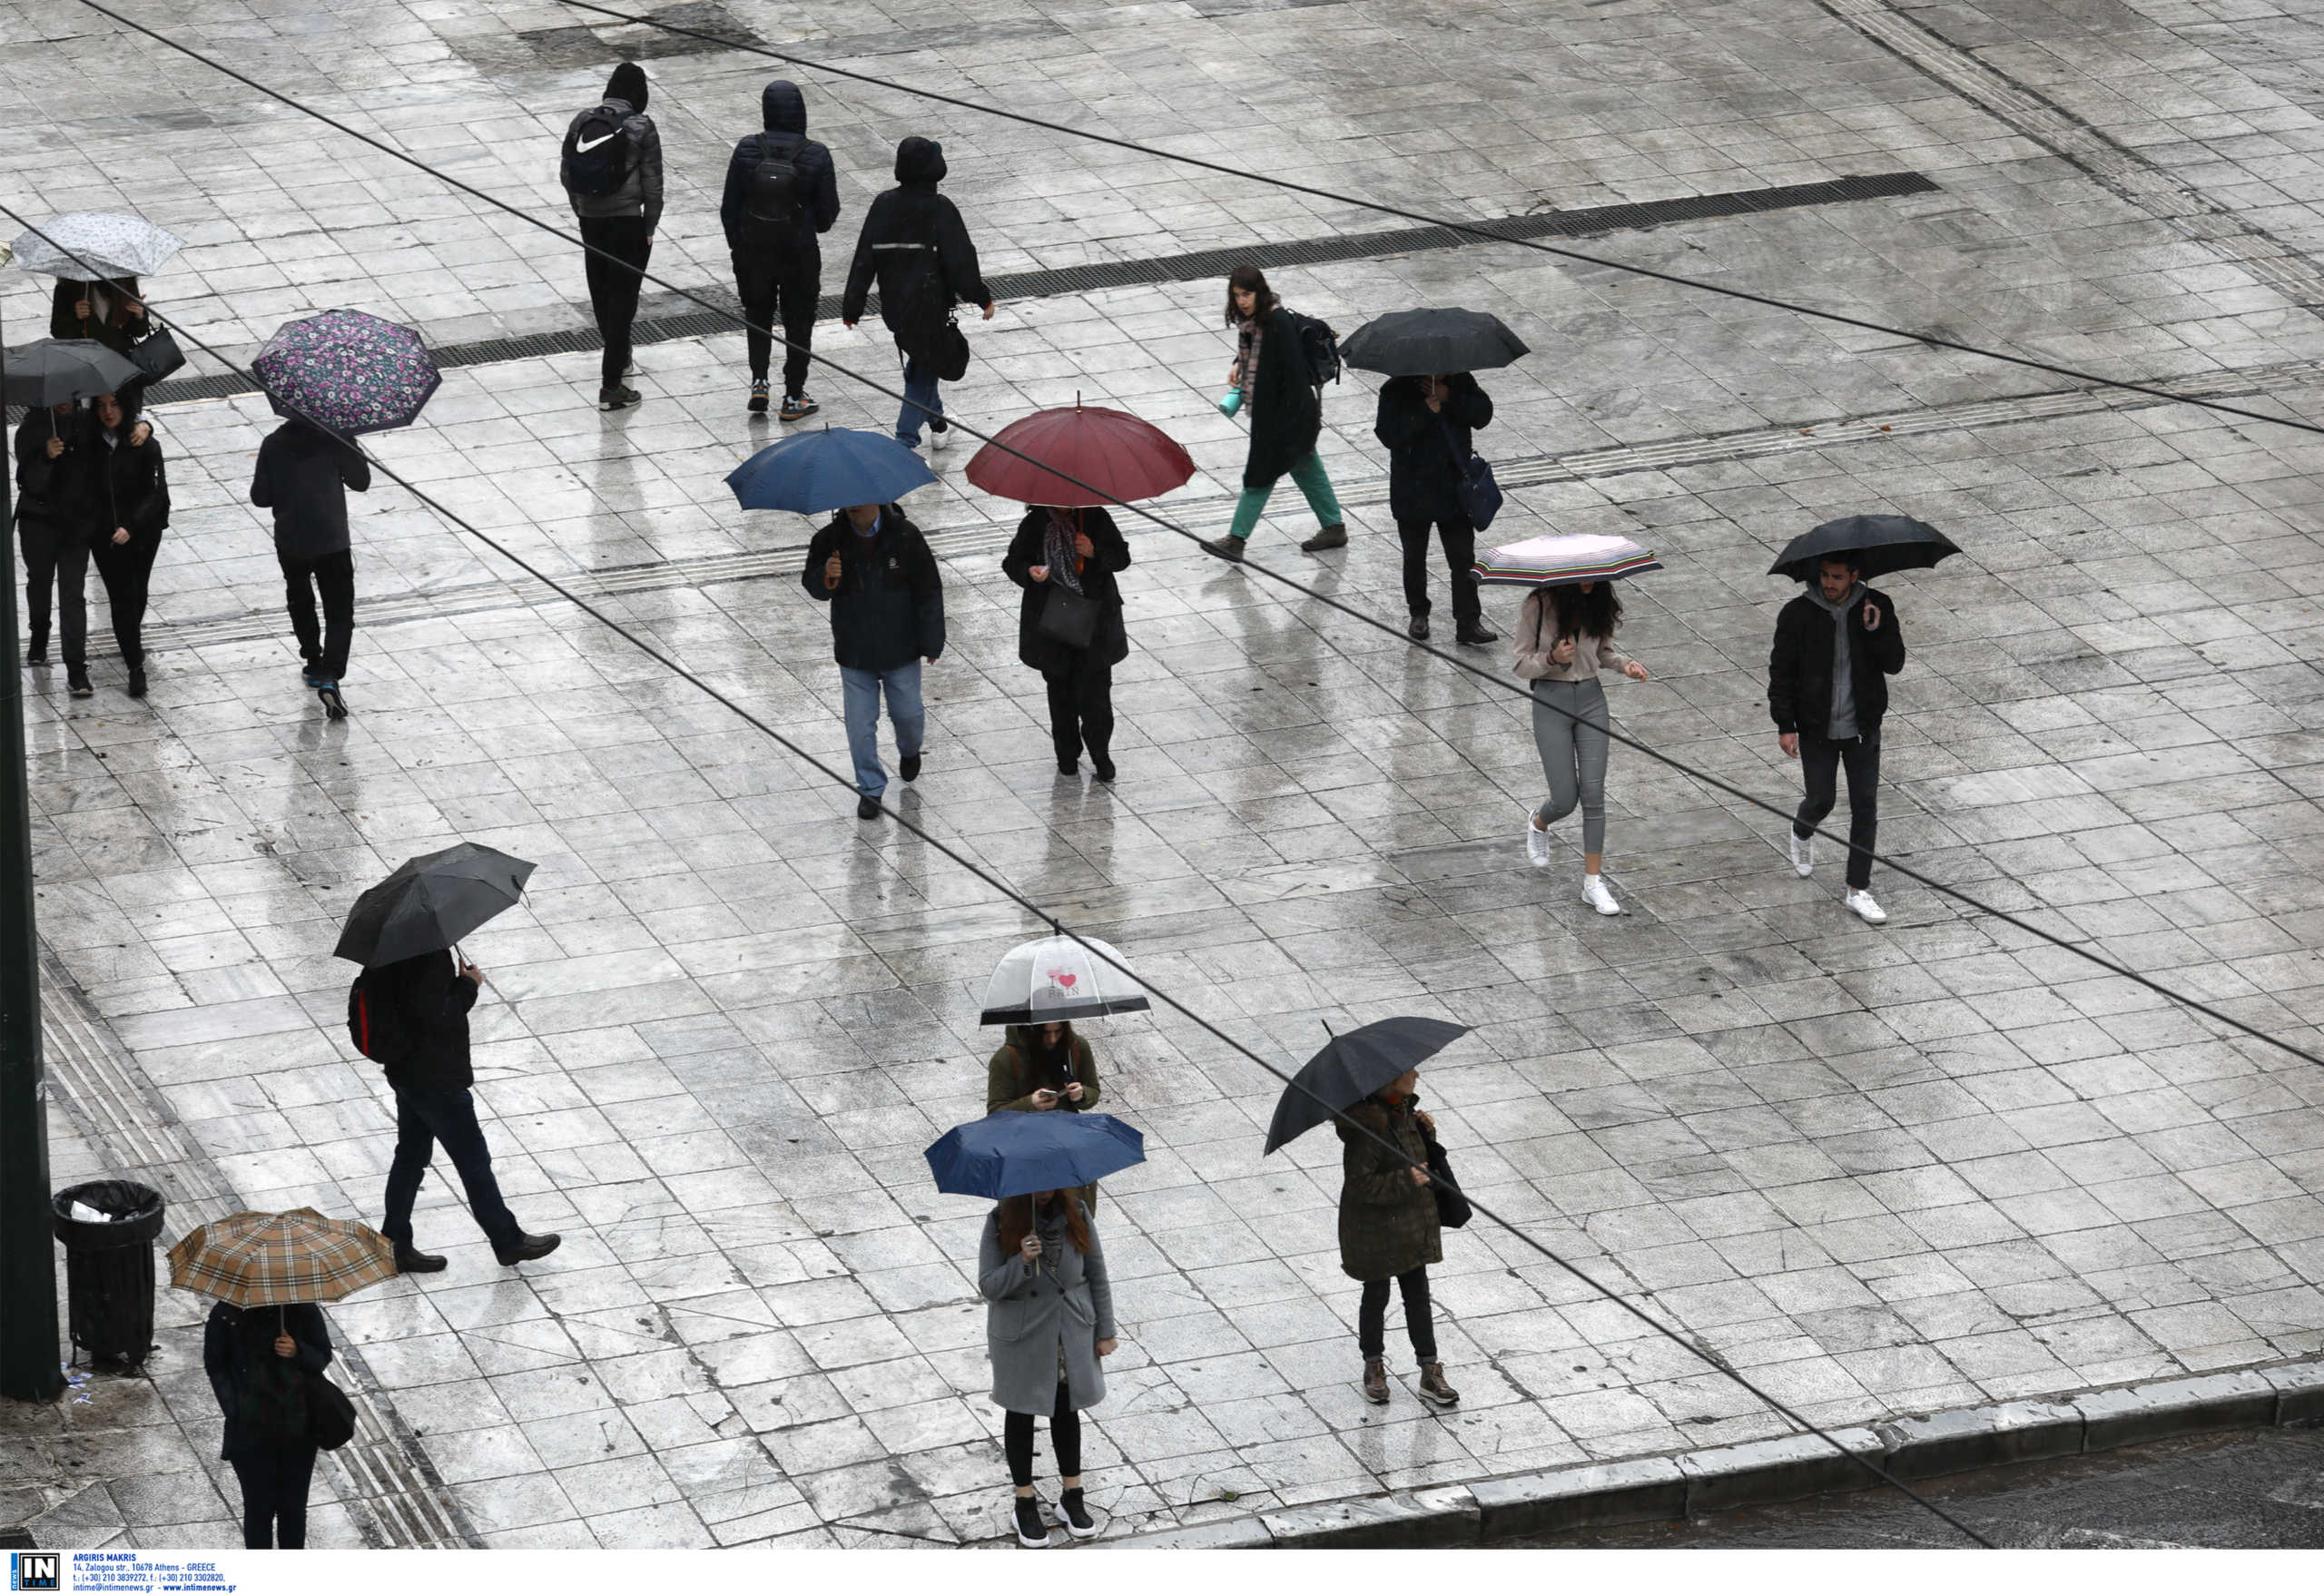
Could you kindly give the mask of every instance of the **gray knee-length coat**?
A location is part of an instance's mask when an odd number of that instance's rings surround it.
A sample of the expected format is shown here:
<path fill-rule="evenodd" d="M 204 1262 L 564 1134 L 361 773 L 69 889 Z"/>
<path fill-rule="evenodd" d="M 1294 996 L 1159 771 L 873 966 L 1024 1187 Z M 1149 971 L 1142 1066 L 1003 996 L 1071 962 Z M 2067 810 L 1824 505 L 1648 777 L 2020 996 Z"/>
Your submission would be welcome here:
<path fill-rule="evenodd" d="M 1046 1416 L 1055 1412 L 1060 1355 L 1067 1375 L 1070 1406 L 1078 1412 L 1101 1402 L 1106 1389 L 1095 1343 L 1116 1337 L 1117 1330 L 1102 1246 L 1094 1220 L 1088 1221 L 1091 1249 L 1086 1256 L 1072 1246 L 1061 1208 L 1038 1226 L 1044 1252 L 1030 1265 L 1019 1252 L 1002 1253 L 998 1207 L 984 1227 L 979 1269 L 980 1290 L 988 1302 L 989 1355 L 993 1368 L 992 1400 L 1007 1411 Z"/>

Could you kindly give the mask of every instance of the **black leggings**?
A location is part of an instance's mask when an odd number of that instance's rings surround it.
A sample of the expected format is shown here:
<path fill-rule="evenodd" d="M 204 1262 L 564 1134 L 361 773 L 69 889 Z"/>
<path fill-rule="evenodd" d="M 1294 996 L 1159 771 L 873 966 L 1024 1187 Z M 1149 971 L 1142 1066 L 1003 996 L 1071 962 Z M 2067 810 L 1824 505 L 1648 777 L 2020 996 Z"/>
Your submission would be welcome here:
<path fill-rule="evenodd" d="M 1080 1428 L 1078 1414 L 1071 1408 L 1067 1383 L 1059 1382 L 1056 1404 L 1051 1419 L 1051 1433 L 1060 1477 L 1078 1478 L 1080 1472 Z M 1010 1411 L 1005 1414 L 1004 1447 L 1013 1485 L 1019 1487 L 1029 1486 L 1033 1481 L 1035 1415 Z"/>
<path fill-rule="evenodd" d="M 308 1496 L 318 1449 L 311 1445 L 274 1449 L 252 1444 L 229 1459 L 240 1483 L 243 1499 L 243 1530 L 245 1549 L 304 1549 Z"/>
<path fill-rule="evenodd" d="M 1433 1332 L 1433 1315 L 1425 1265 L 1393 1278 L 1402 1294 L 1407 1332 L 1417 1360 L 1423 1364 L 1438 1361 Z M 1384 1325 L 1391 1282 L 1385 1278 L 1364 1282 L 1359 1315 L 1359 1346 L 1365 1360 L 1379 1360 L 1384 1357 Z"/>

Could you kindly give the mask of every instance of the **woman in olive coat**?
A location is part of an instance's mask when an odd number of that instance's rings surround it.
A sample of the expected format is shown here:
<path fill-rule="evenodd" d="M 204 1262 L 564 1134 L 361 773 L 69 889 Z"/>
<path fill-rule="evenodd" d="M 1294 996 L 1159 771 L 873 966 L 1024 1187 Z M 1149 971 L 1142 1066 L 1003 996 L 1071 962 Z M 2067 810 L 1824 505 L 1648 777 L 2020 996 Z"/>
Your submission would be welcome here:
<path fill-rule="evenodd" d="M 1109 749 L 1115 723 L 1110 697 L 1111 672 L 1128 654 L 1122 596 L 1115 576 L 1132 563 L 1129 547 L 1109 515 L 1102 508 L 1062 508 L 1035 506 L 1025 516 L 1002 562 L 1003 572 L 1025 592 L 1020 606 L 1019 659 L 1045 679 L 1053 744 L 1060 774 L 1078 774 L 1079 757 L 1086 745 L 1098 781 L 1109 783 L 1116 777 Z M 1060 589 L 1088 598 L 1100 607 L 1090 646 L 1079 649 L 1044 634 L 1039 622 L 1052 593 Z"/>
<path fill-rule="evenodd" d="M 1446 1383 L 1436 1349 L 1426 1270 L 1443 1259 L 1442 1232 L 1434 1194 L 1425 1173 L 1428 1135 L 1433 1131 L 1433 1118 L 1417 1110 L 1416 1069 L 1408 1071 L 1334 1122 L 1344 1148 L 1338 1231 L 1344 1270 L 1364 1284 L 1358 1330 L 1365 1395 L 1375 1404 L 1391 1400 L 1384 1365 L 1384 1323 L 1391 1280 L 1402 1294 L 1407 1331 L 1422 1373 L 1420 1391 L 1424 1399 L 1445 1407 L 1459 1402 L 1458 1393 Z"/>
<path fill-rule="evenodd" d="M 1054 1191 L 1006 1198 L 993 1208 L 983 1231 L 978 1275 L 980 1293 L 988 1302 L 988 1347 L 993 1372 L 992 1400 L 1005 1410 L 1004 1445 L 1015 1491 L 1016 1528 L 1022 1545 L 1048 1545 L 1049 1531 L 1033 1493 L 1032 1454 L 1035 1417 L 1048 1414 L 1060 1475 L 1059 1515 L 1076 1539 L 1095 1536 L 1098 1528 L 1084 1504 L 1080 1474 L 1078 1412 L 1100 1402 L 1106 1394 L 1101 1360 L 1117 1349 L 1116 1326 L 1108 1275 L 1093 1223 L 1070 1191 Z"/>
<path fill-rule="evenodd" d="M 1038 1026 L 1009 1025 L 1004 1032 L 1004 1043 L 989 1060 L 987 1112 L 1079 1111 L 1094 1107 L 1102 1096 L 1090 1044 L 1067 1022 L 1050 1022 Z M 1075 1191 L 1085 1207 L 1094 1214 L 1097 1185 L 1092 1183 Z"/>

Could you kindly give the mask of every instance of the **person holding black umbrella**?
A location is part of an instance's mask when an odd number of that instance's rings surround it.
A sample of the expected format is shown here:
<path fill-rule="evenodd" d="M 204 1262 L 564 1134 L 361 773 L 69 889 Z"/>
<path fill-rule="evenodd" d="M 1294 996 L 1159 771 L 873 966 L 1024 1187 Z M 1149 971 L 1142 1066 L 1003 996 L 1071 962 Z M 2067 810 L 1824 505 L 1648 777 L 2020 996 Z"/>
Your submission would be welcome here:
<path fill-rule="evenodd" d="M 91 694 L 85 668 L 85 577 L 91 551 L 76 498 L 81 463 L 74 452 L 79 434 L 77 400 L 31 408 L 15 435 L 18 535 L 26 573 L 26 616 L 30 636 L 23 660 L 27 666 L 47 665 L 52 592 L 69 688 L 75 697 Z"/>
<path fill-rule="evenodd" d="M 1390 451 L 1390 506 L 1403 547 L 1403 576 L 1408 611 L 1408 636 L 1423 642 L 1430 636 L 1427 555 L 1433 526 L 1448 563 L 1458 643 L 1481 646 L 1497 641 L 1498 635 L 1484 626 L 1474 566 L 1476 530 L 1460 499 L 1460 482 L 1472 453 L 1471 432 L 1490 425 L 1493 403 L 1470 373 L 1393 377 L 1382 387 L 1374 434 Z"/>

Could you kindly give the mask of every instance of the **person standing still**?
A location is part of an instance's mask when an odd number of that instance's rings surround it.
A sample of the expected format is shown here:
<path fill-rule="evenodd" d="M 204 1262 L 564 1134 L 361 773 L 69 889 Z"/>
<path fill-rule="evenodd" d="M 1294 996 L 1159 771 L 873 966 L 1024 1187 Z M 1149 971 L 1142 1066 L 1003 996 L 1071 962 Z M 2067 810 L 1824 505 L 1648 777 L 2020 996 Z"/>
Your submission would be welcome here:
<path fill-rule="evenodd" d="M 304 683 L 333 703 L 347 668 L 353 626 L 354 585 L 346 493 L 369 491 L 369 466 L 361 451 L 299 419 L 286 420 L 263 440 L 257 457 L 251 502 L 272 512 L 276 552 L 286 586 L 286 605 L 302 660 Z M 316 601 L 319 589 L 323 615 L 319 626 Z"/>
<path fill-rule="evenodd" d="M 1367 1400 L 1383 1405 L 1392 1399 L 1384 1364 L 1385 1315 L 1392 1282 L 1402 1297 L 1407 1335 L 1421 1369 L 1420 1393 L 1424 1399 L 1444 1408 L 1458 1404 L 1460 1394 L 1446 1383 L 1435 1342 L 1427 1267 L 1443 1260 L 1441 1219 L 1427 1172 L 1427 1137 L 1435 1122 L 1417 1108 L 1415 1069 L 1390 1082 L 1333 1122 L 1343 1147 L 1343 1185 L 1338 1211 L 1338 1236 L 1344 1272 L 1364 1284 L 1359 1307 L 1359 1349 L 1364 1361 L 1363 1389 Z"/>
<path fill-rule="evenodd" d="M 85 583 L 91 540 L 77 496 L 82 483 L 82 462 L 75 450 L 79 431 L 77 401 L 68 401 L 30 410 L 15 435 L 18 534 L 26 572 L 26 617 L 30 635 L 23 663 L 34 667 L 48 665 L 52 590 L 69 690 L 74 697 L 92 694 L 85 665 L 86 615 Z"/>
<path fill-rule="evenodd" d="M 631 335 L 642 283 L 664 205 L 662 151 L 657 130 L 645 112 L 649 93 L 645 73 L 635 62 L 624 61 L 612 72 L 602 103 L 576 114 L 565 139 L 559 172 L 586 246 L 585 269 L 595 318 L 603 339 L 599 409 L 609 413 L 636 405 L 642 397 L 624 380 L 631 364 Z"/>
<path fill-rule="evenodd" d="M 1312 553 L 1346 546 L 1347 537 L 1342 511 L 1317 450 L 1322 415 L 1320 390 L 1312 383 L 1297 323 L 1273 293 L 1259 268 L 1242 264 L 1231 273 L 1225 320 L 1237 329 L 1238 350 L 1219 409 L 1228 416 L 1248 409 L 1251 430 L 1243 485 L 1226 536 L 1199 541 L 1206 552 L 1234 563 L 1241 563 L 1248 539 L 1279 480 L 1286 474 L 1298 486 L 1320 525 L 1318 532 L 1299 546 Z"/>
<path fill-rule="evenodd" d="M 805 97 L 793 83 L 778 79 L 766 84 L 762 95 L 763 132 L 738 140 L 727 171 L 720 212 L 744 319 L 751 382 L 747 410 L 761 415 L 768 409 L 772 330 L 779 317 L 785 345 L 781 421 L 796 422 L 819 410 L 804 388 L 821 290 L 820 235 L 830 231 L 841 211 L 834 166 L 827 146 L 808 138 Z"/>
<path fill-rule="evenodd" d="M 244 1549 L 304 1549 L 308 1501 L 318 1447 L 303 1434 L 263 1433 L 265 1418 L 298 1411 L 300 1404 L 266 1400 L 269 1394 L 284 1394 L 302 1374 L 320 1374 L 331 1364 L 334 1348 L 320 1308 L 310 1302 L 241 1309 L 222 1301 L 215 1303 L 205 1325 L 203 1363 L 225 1424 L 221 1457 L 231 1464 L 241 1488 Z"/>
<path fill-rule="evenodd" d="M 1868 889 L 1876 834 L 1881 722 L 1888 702 L 1887 677 L 1901 672 L 1906 654 L 1893 605 L 1885 594 L 1862 585 L 1856 556 L 1843 554 L 1821 560 L 1817 576 L 1780 612 L 1770 657 L 1768 700 L 1783 754 L 1801 762 L 1806 793 L 1787 837 L 1796 874 L 1808 878 L 1814 867 L 1814 830 L 1835 807 L 1837 770 L 1846 768 L 1850 816 L 1846 906 L 1870 924 L 1883 924 L 1888 917 Z"/>
<path fill-rule="evenodd" d="M 84 487 L 79 498 L 93 558 L 107 594 L 112 627 L 128 673 L 125 691 L 131 698 L 143 698 L 147 691 L 142 627 L 147 606 L 151 574 L 170 517 L 170 499 L 162 449 L 146 420 L 134 419 L 119 395 L 99 395 L 82 421 L 78 447 Z"/>
<path fill-rule="evenodd" d="M 1104 1400 L 1103 1360 L 1118 1349 L 1108 1266 L 1093 1218 L 1071 1191 L 1048 1191 L 1004 1198 L 989 1215 L 980 1242 L 977 1282 L 988 1306 L 988 1356 L 994 1374 L 990 1399 L 1004 1411 L 1004 1453 L 1014 1490 L 1015 1529 L 1021 1546 L 1046 1548 L 1051 1538 L 1032 1483 L 1035 1421 L 1047 1414 L 1059 1476 L 1059 1521 L 1075 1540 L 1094 1539 L 1102 1528 L 1085 1505 L 1081 1469 L 1079 1413 Z"/>
<path fill-rule="evenodd" d="M 909 784 L 920 773 L 925 733 L 921 664 L 940 657 L 946 638 L 940 570 L 925 538 L 896 506 L 862 505 L 842 510 L 812 541 L 801 579 L 809 596 L 829 606 L 835 660 L 842 671 L 843 714 L 859 797 L 858 818 L 876 819 L 887 780 L 878 756 L 877 724 L 882 695 L 895 732 L 901 777 Z"/>
<path fill-rule="evenodd" d="M 1393 377 L 1381 389 L 1374 435 L 1391 453 L 1390 503 L 1403 548 L 1403 576 L 1408 611 L 1408 635 L 1419 642 L 1430 637 L 1427 557 L 1432 525 L 1435 528 L 1448 565 L 1458 643 L 1486 645 L 1498 638 L 1483 623 L 1479 588 L 1473 575 L 1475 529 L 1460 497 L 1460 484 L 1472 452 L 1472 433 L 1491 424 L 1493 403 L 1470 373 Z"/>
<path fill-rule="evenodd" d="M 958 380 L 965 369 L 964 340 L 951 322 L 954 305 L 977 304 L 987 321 L 996 313 L 993 297 L 981 277 L 977 254 L 956 205 L 936 190 L 948 172 L 940 143 L 914 135 L 899 143 L 894 169 L 897 186 L 877 196 L 864 219 L 842 299 L 842 320 L 852 330 L 862 318 L 875 279 L 880 291 L 881 319 L 895 339 L 903 362 L 903 392 L 895 436 L 909 448 L 919 448 L 924 419 L 933 451 L 946 448 L 949 431 L 939 389 L 940 380 Z"/>

